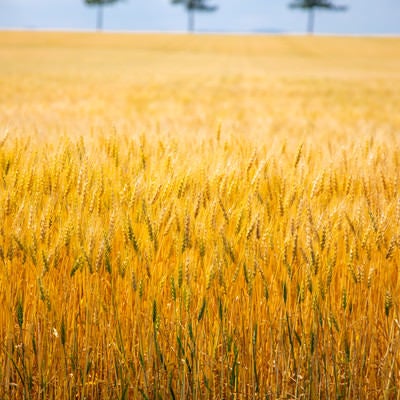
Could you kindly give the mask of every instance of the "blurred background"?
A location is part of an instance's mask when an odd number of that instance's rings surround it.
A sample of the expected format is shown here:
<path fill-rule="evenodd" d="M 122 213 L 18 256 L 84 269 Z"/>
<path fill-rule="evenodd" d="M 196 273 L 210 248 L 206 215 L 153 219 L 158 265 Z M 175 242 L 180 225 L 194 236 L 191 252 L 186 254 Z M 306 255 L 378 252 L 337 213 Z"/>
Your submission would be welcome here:
<path fill-rule="evenodd" d="M 76 0 L 0 0 L 0 29 L 77 30 L 93 30 L 99 27 L 99 18 L 101 18 L 101 29 L 112 31 L 137 31 L 186 32 L 189 26 L 187 4 L 174 4 L 169 0 L 131 0 L 113 1 L 102 6 L 102 15 L 99 17 L 98 6 L 87 4 L 92 1 Z M 291 0 L 246 0 L 211 0 L 210 5 L 219 7 L 213 12 L 196 12 L 195 28 L 196 32 L 241 33 L 302 33 L 308 30 L 309 16 L 308 11 L 289 7 Z M 331 2 L 349 7 L 345 12 L 333 12 L 325 8 L 316 9 L 313 24 L 313 31 L 318 34 L 363 35 L 400 35 L 400 0 L 340 0 Z"/>

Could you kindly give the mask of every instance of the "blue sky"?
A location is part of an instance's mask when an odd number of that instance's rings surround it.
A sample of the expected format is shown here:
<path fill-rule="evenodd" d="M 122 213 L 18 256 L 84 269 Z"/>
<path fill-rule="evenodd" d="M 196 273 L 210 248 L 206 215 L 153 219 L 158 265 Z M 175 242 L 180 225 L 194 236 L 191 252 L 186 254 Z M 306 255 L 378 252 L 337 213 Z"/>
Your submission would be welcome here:
<path fill-rule="evenodd" d="M 201 31 L 256 32 L 304 32 L 306 25 L 306 12 L 289 10 L 287 6 L 289 0 L 213 0 L 220 7 L 216 13 L 199 14 L 196 18 L 196 27 Z M 0 0 L 0 28 L 6 28 L 74 30 L 89 30 L 95 28 L 95 9 L 84 5 L 84 0 Z M 315 33 L 360 34 L 400 34 L 400 0 L 335 0 L 339 4 L 349 5 L 349 10 L 345 13 L 319 11 L 316 17 Z M 105 7 L 104 26 L 106 30 L 151 31 L 185 31 L 187 23 L 186 15 L 182 6 L 171 6 L 168 0 L 124 0 L 119 3 Z"/>

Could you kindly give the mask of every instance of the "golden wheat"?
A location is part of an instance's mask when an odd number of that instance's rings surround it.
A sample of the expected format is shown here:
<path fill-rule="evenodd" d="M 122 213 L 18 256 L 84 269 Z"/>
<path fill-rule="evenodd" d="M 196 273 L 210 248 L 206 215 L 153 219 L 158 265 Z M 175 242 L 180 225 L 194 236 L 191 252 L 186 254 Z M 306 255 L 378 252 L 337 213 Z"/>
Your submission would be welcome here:
<path fill-rule="evenodd" d="M 0 109 L 0 219 L 0 327 L 0 397 L 6 399 L 213 398 L 398 398 L 400 392 L 399 259 L 400 119 L 396 106 L 400 100 L 400 48 L 398 39 L 118 35 L 1 32 Z"/>

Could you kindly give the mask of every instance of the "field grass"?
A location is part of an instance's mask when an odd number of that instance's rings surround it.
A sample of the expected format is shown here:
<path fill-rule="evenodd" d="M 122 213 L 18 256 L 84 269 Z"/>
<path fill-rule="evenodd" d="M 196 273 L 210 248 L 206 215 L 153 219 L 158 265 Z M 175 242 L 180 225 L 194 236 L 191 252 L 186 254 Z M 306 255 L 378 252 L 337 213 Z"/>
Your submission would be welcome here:
<path fill-rule="evenodd" d="M 399 248 L 400 244 L 400 39 L 275 36 L 135 35 L 21 32 L 0 32 L 0 399 L 251 399 L 304 398 L 347 399 L 400 398 Z"/>

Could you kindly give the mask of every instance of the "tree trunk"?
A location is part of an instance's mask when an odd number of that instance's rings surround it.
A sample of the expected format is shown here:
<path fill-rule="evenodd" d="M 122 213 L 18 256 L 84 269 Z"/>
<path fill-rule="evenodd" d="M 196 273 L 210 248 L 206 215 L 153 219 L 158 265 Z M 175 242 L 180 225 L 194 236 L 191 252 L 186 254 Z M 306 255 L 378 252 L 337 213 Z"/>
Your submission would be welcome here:
<path fill-rule="evenodd" d="M 103 28 L 103 4 L 100 3 L 98 6 L 97 11 L 97 18 L 96 27 L 98 31 L 101 31 Z"/>
<path fill-rule="evenodd" d="M 315 12 L 314 7 L 310 7 L 309 9 L 308 18 L 308 32 L 311 36 L 313 34 L 314 30 L 314 14 Z"/>
<path fill-rule="evenodd" d="M 194 32 L 195 28 L 195 11 L 193 8 L 189 8 L 188 11 L 188 31 L 190 32 Z"/>

